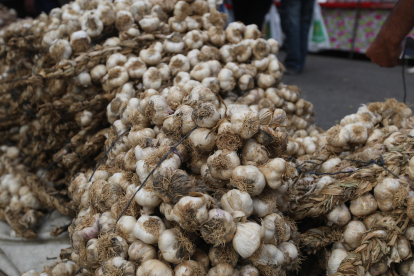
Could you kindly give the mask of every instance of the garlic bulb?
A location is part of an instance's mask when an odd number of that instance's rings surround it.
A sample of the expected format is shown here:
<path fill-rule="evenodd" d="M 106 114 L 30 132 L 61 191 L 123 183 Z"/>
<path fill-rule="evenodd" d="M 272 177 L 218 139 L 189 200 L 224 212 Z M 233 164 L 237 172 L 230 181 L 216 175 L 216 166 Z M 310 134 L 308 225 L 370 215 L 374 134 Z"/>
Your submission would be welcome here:
<path fill-rule="evenodd" d="M 237 228 L 232 242 L 234 250 L 238 253 L 244 258 L 247 258 L 253 255 L 254 252 L 259 248 L 261 240 L 264 235 L 264 230 L 261 226 L 254 222 L 244 222 L 246 223 L 239 222 L 237 224 Z"/>
<path fill-rule="evenodd" d="M 129 260 L 134 263 L 138 264 L 142 264 L 144 262 L 148 260 L 155 259 L 157 259 L 157 253 L 155 247 L 151 245 L 149 245 L 144 242 L 138 240 L 133 243 L 129 246 L 128 252 Z"/>
<path fill-rule="evenodd" d="M 289 224 L 285 222 L 284 218 L 280 215 L 276 213 L 272 213 L 264 217 L 262 224 L 265 230 L 263 241 L 267 244 L 272 244 L 277 245 L 281 243 L 290 239 L 291 233 L 291 228 Z"/>
<path fill-rule="evenodd" d="M 226 263 L 221 263 L 214 267 L 213 267 L 209 270 L 207 275 L 210 276 L 237 276 L 239 275 L 239 271 L 230 265 Z"/>
<path fill-rule="evenodd" d="M 257 167 L 250 165 L 244 166 L 239 166 L 235 168 L 232 172 L 231 183 L 235 186 L 241 191 L 248 192 L 251 196 L 255 196 L 261 194 L 266 184 L 265 178 L 264 177 Z"/>
<path fill-rule="evenodd" d="M 182 262 L 182 263 L 175 267 L 174 272 L 175 272 L 174 276 L 200 276 L 205 275 L 205 270 L 202 264 L 192 260 L 186 260 Z"/>
<path fill-rule="evenodd" d="M 327 220 L 328 218 L 329 222 L 337 225 L 342 226 L 346 225 L 351 219 L 351 214 L 345 204 L 335 206 L 327 215 Z"/>
<path fill-rule="evenodd" d="M 159 238 L 162 233 L 166 228 L 164 224 L 160 218 L 155 216 L 142 215 L 136 222 L 133 228 L 133 235 L 138 239 L 148 244 L 157 244 Z"/>
<path fill-rule="evenodd" d="M 200 103 L 198 107 L 194 109 L 192 116 L 194 122 L 200 127 L 210 128 L 215 126 L 218 122 L 220 120 L 220 116 L 216 109 L 214 105 L 210 103 Z"/>
<path fill-rule="evenodd" d="M 336 147 L 342 147 L 346 145 L 349 141 L 350 137 L 350 134 L 347 128 L 344 128 L 340 126 L 335 126 L 328 130 L 326 134 L 328 144 L 329 144 Z"/>
<path fill-rule="evenodd" d="M 207 221 L 203 223 L 201 230 L 201 235 L 206 242 L 210 244 L 218 245 L 220 244 L 224 244 L 231 241 L 233 237 L 236 230 L 236 226 L 234 222 L 231 214 L 223 210 L 219 209 L 211 209 L 208 214 L 209 216 Z"/>
<path fill-rule="evenodd" d="M 191 242 L 181 231 L 176 228 L 168 229 L 162 232 L 161 236 L 159 238 L 158 246 L 164 259 L 169 262 L 176 264 L 180 263 L 184 260 L 189 258 L 193 254 L 195 250 L 195 246 Z"/>
<path fill-rule="evenodd" d="M 130 216 L 122 216 L 119 220 L 117 226 L 117 227 L 121 232 L 125 234 L 126 240 L 129 242 L 133 242 L 136 240 L 134 234 L 133 235 L 133 230 L 137 221 L 134 217 Z"/>
<path fill-rule="evenodd" d="M 268 161 L 269 157 L 268 156 L 268 152 L 264 146 L 253 139 L 248 139 L 245 143 L 242 149 L 242 153 L 241 162 L 244 165 L 248 165 L 259 166 L 264 164 Z"/>
<path fill-rule="evenodd" d="M 358 198 L 351 201 L 350 207 L 349 209 L 352 214 L 356 216 L 363 216 L 368 215 L 376 211 L 376 210 L 378 206 L 377 202 L 372 194 L 368 193 L 368 194 L 362 196 Z"/>
<path fill-rule="evenodd" d="M 191 231 L 198 228 L 201 225 L 208 220 L 209 216 L 208 211 L 208 207 L 210 206 L 210 202 L 202 195 L 196 196 L 198 197 L 192 196 L 186 196 L 181 198 L 174 207 L 173 210 L 176 222 L 178 222 L 183 229 Z"/>
<path fill-rule="evenodd" d="M 286 261 L 284 255 L 285 254 L 274 245 L 272 244 L 264 244 L 260 246 L 260 248 L 254 254 L 251 258 L 254 265 L 259 266 L 259 265 L 268 266 L 280 266 L 284 265 Z"/>
<path fill-rule="evenodd" d="M 255 267 L 251 265 L 245 265 L 239 269 L 240 273 L 240 276 L 258 276 L 260 275 L 259 270 Z"/>
<path fill-rule="evenodd" d="M 136 275 L 139 276 L 173 276 L 174 274 L 172 270 L 164 263 L 158 260 L 148 260 L 144 262 L 143 262 L 141 266 L 137 269 Z"/>
<path fill-rule="evenodd" d="M 393 178 L 385 178 L 375 186 L 374 191 L 374 195 L 377 201 L 378 207 L 380 209 L 383 211 L 391 211 L 393 207 L 394 203 L 394 196 L 399 190 L 400 186 L 399 181 Z"/>
<path fill-rule="evenodd" d="M 358 221 L 351 221 L 347 225 L 343 234 L 344 240 L 349 247 L 353 249 L 357 248 L 360 244 L 361 244 L 363 235 L 366 230 L 365 226 L 362 222 Z"/>
<path fill-rule="evenodd" d="M 144 210 L 150 211 L 161 203 L 162 200 L 158 197 L 156 195 L 153 191 L 149 190 L 144 187 L 135 195 L 135 201 L 140 205 L 144 207 Z M 139 187 L 135 188 L 138 189 Z M 138 163 L 140 162 L 139 160 Z"/>
<path fill-rule="evenodd" d="M 237 113 L 232 115 L 231 117 L 232 131 L 237 134 L 241 136 L 243 139 L 247 139 L 251 138 L 254 134 L 256 134 L 259 129 L 260 124 L 259 121 L 258 115 L 248 109 L 242 109 Z"/>
<path fill-rule="evenodd" d="M 331 172 L 334 167 L 335 167 L 343 161 L 339 158 L 332 158 L 324 162 L 321 166 L 321 171 L 322 173 Z"/>
<path fill-rule="evenodd" d="M 208 271 L 208 269 L 210 266 L 210 260 L 208 256 L 208 255 L 198 248 L 196 248 L 195 253 L 192 255 L 191 259 L 199 263 L 203 266 L 205 271 Z"/>
<path fill-rule="evenodd" d="M 231 214 L 235 212 L 243 212 L 247 218 L 248 217 L 253 213 L 253 202 L 249 194 L 246 192 L 241 191 L 237 189 L 233 189 L 223 195 L 220 201 L 221 206 L 223 209 Z"/>
<path fill-rule="evenodd" d="M 262 173 L 264 176 L 266 180 L 266 182 L 272 189 L 276 189 L 283 185 L 282 184 L 282 178 L 285 171 L 286 166 L 285 162 L 286 161 L 281 158 L 276 158 L 271 160 L 264 165 L 258 168 Z"/>
<path fill-rule="evenodd" d="M 218 150 L 206 160 L 212 177 L 223 180 L 228 180 L 231 178 L 233 170 L 240 165 L 240 160 L 235 151 L 223 150 Z"/>
<path fill-rule="evenodd" d="M 348 252 L 346 250 L 342 249 L 337 249 L 333 250 L 328 261 L 327 268 L 327 275 L 330 276 L 334 275 L 339 267 L 343 259 L 344 259 L 348 256 Z"/>

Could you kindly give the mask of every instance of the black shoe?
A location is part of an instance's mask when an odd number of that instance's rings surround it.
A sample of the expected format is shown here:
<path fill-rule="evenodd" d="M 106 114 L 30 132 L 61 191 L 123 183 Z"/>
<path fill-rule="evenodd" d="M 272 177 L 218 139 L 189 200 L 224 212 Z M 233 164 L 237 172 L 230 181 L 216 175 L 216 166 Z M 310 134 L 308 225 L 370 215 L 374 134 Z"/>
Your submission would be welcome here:
<path fill-rule="evenodd" d="M 298 75 L 302 72 L 300 71 L 289 69 L 285 69 L 284 74 L 287 75 Z"/>

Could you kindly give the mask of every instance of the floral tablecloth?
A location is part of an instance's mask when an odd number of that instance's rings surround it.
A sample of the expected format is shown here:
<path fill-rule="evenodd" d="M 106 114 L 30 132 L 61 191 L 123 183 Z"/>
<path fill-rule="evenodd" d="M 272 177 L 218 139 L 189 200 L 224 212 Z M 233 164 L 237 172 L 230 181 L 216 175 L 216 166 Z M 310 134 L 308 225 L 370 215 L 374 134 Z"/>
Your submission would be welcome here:
<path fill-rule="evenodd" d="M 352 34 L 356 10 L 352 9 L 336 9 L 322 8 L 322 12 L 324 20 L 330 40 L 331 45 L 331 49 L 350 51 L 351 48 L 352 40 Z M 383 23 L 386 19 L 390 11 L 391 10 L 376 10 L 362 9 L 359 18 L 359 25 L 357 32 L 354 51 L 360 53 L 365 53 L 368 47 L 379 31 Z M 414 36 L 413 32 L 409 35 Z"/>

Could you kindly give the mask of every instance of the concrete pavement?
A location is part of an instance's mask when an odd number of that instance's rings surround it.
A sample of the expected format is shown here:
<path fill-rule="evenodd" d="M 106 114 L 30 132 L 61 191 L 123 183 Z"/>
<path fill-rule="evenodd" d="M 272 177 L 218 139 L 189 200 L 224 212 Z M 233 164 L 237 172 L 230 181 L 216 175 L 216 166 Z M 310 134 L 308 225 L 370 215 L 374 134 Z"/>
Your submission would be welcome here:
<path fill-rule="evenodd" d="M 386 98 L 391 98 L 395 97 L 399 102 L 403 100 L 402 70 L 401 66 L 394 68 L 382 68 L 368 61 L 354 60 L 316 55 L 308 55 L 306 66 L 302 74 L 294 76 L 287 75 L 283 77 L 282 82 L 289 84 L 294 84 L 300 87 L 302 91 L 302 97 L 314 104 L 316 113 L 315 123 L 322 127 L 323 129 L 327 129 L 334 125 L 336 120 L 340 120 L 345 116 L 356 112 L 358 108 L 361 104 L 375 101 L 382 101 Z M 414 75 L 406 73 L 407 93 L 407 103 L 414 103 Z"/>

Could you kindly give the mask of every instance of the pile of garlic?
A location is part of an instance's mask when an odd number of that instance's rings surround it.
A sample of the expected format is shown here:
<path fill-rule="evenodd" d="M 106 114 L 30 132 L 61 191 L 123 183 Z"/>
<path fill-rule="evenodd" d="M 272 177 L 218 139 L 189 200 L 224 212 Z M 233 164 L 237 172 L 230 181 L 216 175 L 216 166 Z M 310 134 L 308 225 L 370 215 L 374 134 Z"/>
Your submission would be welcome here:
<path fill-rule="evenodd" d="M 39 219 L 43 214 L 39 211 L 42 206 L 38 199 L 31 190 L 27 182 L 27 168 L 20 164 L 21 160 L 21 155 L 19 149 L 15 147 L 4 145 L 0 147 L 1 154 L 0 155 L 0 220 L 4 220 L 10 225 L 13 230 L 11 234 L 13 236 L 21 236 L 27 238 L 34 238 L 36 235 L 36 230 Z"/>
<path fill-rule="evenodd" d="M 2 4 L 0 4 L 0 27 L 3 27 L 8 25 L 18 20 L 16 10 L 7 8 L 7 7 Z"/>
<path fill-rule="evenodd" d="M 259 149 L 260 155 L 246 158 L 259 158 L 258 164 L 263 164 L 269 158 L 279 157 L 283 152 L 297 156 L 313 152 L 317 143 L 317 133 L 322 131 L 311 125 L 314 115 L 313 105 L 300 97 L 300 89 L 279 83 L 284 69 L 277 58 L 279 43 L 273 39 L 263 40 L 256 25 L 246 26 L 239 22 L 232 23 L 226 28 L 226 17 L 217 11 L 217 1 L 161 1 L 157 0 L 123 1 L 77 0 L 36 18 L 21 20 L 0 30 L 0 100 L 3 104 L 0 108 L 0 143 L 16 143 L 25 158 L 23 162 L 31 172 L 39 175 L 48 168 L 43 177 L 43 185 L 53 184 L 63 195 L 75 173 L 85 171 L 97 163 L 106 135 L 112 143 L 115 134 L 107 132 L 107 121 L 112 124 L 119 119 L 126 125 L 134 125 L 134 129 L 151 128 L 156 134 L 163 126 L 167 135 L 176 139 L 183 136 L 194 122 L 190 117 L 200 103 L 207 104 L 197 111 L 201 114 L 212 111 L 212 116 L 200 124 L 209 129 L 226 116 L 228 122 L 220 121 L 221 133 L 211 134 L 211 142 L 217 137 L 223 149 L 234 150 L 242 146 L 243 141 L 257 132 L 259 118 L 261 125 L 262 145 L 266 144 L 266 149 L 251 140 L 245 150 Z M 232 114 L 241 108 L 252 111 L 240 118 L 238 133 L 226 130 Z M 203 148 L 200 153 L 190 160 L 192 171 L 199 174 L 209 152 Z M 284 137 L 271 138 L 268 142 L 267 132 L 275 129 L 262 130 L 274 124 L 286 116 L 285 124 L 276 131 Z M 286 140 L 284 132 L 295 136 L 287 141 L 287 147 L 272 146 L 275 140 Z M 126 151 L 125 145 L 119 145 L 110 153 L 110 161 L 120 152 Z M 240 136 L 246 127 L 254 129 L 251 133 Z M 254 121 L 252 125 L 242 126 L 245 119 Z M 257 161 L 245 160 L 249 165 Z M 313 138 L 303 138 L 309 133 Z"/>
<path fill-rule="evenodd" d="M 289 193 L 292 200 L 289 211 L 296 221 L 308 217 L 317 217 L 326 219 L 327 226 L 310 229 L 301 236 L 301 242 L 307 252 L 316 253 L 333 243 L 332 250 L 326 255 L 328 275 L 396 275 L 386 274 L 404 265 L 402 275 L 412 275 L 407 272 L 412 261 L 411 245 L 414 214 L 414 199 L 412 189 L 414 158 L 414 130 L 412 111 L 404 104 L 391 100 L 381 103 L 372 103 L 359 109 L 357 113 L 345 117 L 340 124 L 319 135 L 320 147 L 313 155 L 300 156 L 295 163 L 303 175 Z"/>

